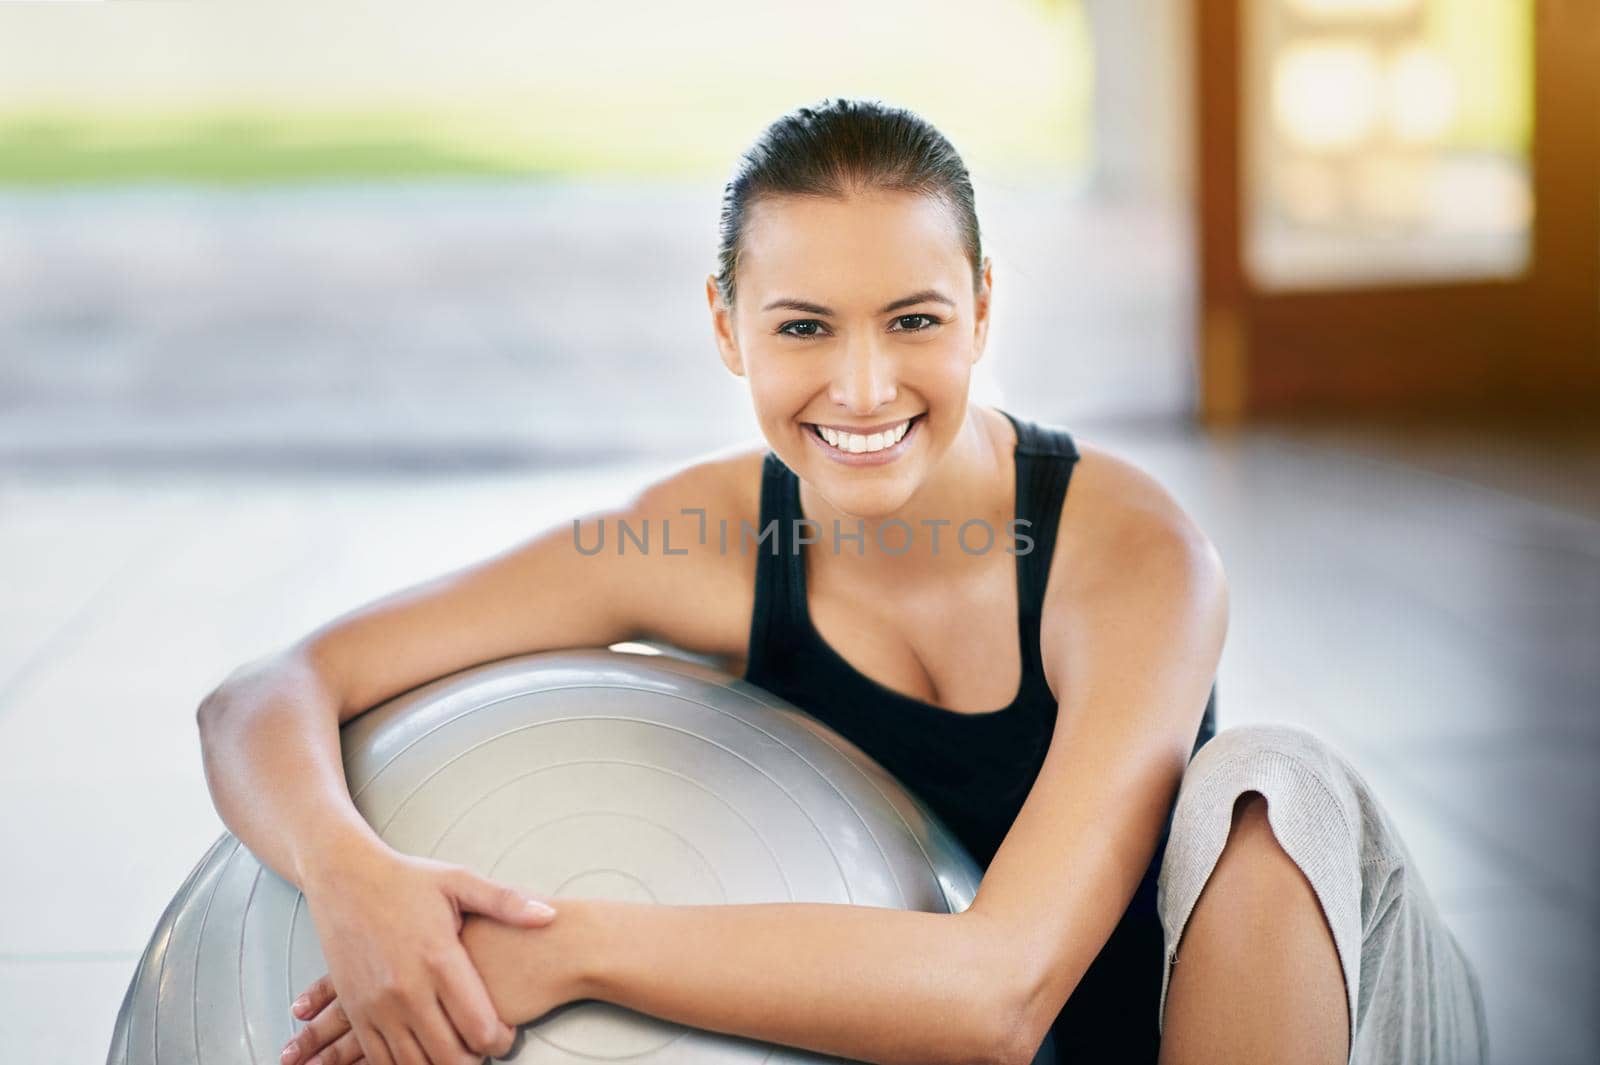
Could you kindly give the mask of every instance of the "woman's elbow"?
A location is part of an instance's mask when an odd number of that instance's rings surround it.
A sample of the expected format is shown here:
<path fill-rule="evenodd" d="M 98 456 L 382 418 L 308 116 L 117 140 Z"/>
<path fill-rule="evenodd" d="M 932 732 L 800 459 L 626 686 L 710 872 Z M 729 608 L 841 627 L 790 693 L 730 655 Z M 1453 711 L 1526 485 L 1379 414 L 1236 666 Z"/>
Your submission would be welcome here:
<path fill-rule="evenodd" d="M 987 1028 L 987 1050 L 978 1060 L 987 1065 L 1032 1065 L 1047 1031 L 1040 1028 L 1036 1021 L 1025 1009 L 1013 1005 L 1009 1008 L 1001 1008 L 996 1010 Z"/>
<path fill-rule="evenodd" d="M 1006 973 L 987 970 L 979 988 L 970 995 L 970 1002 L 976 1006 L 970 1028 L 973 1035 L 968 1054 L 961 1060 L 986 1065 L 1031 1065 L 1045 1036 L 1049 1021 L 1040 1022 L 1027 992 L 1006 979 Z"/>

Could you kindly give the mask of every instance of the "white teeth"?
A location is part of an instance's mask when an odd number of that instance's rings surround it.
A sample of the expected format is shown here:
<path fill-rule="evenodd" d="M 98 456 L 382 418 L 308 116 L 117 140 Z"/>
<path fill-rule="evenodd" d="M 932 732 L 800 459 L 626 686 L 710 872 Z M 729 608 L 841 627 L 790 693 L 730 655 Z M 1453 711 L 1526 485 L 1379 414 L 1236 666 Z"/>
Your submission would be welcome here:
<path fill-rule="evenodd" d="M 827 427 L 817 426 L 819 432 L 829 444 L 840 450 L 853 453 L 875 452 L 896 444 L 908 431 L 911 420 L 909 419 L 892 429 L 867 436 L 839 432 Z"/>

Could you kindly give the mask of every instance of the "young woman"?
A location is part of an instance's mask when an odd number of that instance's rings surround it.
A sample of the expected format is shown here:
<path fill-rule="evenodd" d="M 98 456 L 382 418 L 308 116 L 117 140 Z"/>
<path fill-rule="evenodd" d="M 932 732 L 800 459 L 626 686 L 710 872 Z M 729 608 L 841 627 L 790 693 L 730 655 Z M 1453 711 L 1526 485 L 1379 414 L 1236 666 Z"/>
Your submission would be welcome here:
<path fill-rule="evenodd" d="M 970 371 L 984 352 L 993 290 L 967 171 L 949 142 L 914 114 L 874 102 L 837 99 L 781 117 L 746 154 L 724 195 L 719 268 L 705 285 L 718 349 L 727 370 L 746 379 L 766 446 L 698 460 L 595 519 L 667 526 L 687 555 L 582 554 L 565 522 L 492 559 L 381 599 L 232 674 L 199 708 L 208 781 L 225 822 L 261 859 L 304 891 L 330 968 L 294 1007 L 308 1024 L 283 1052 L 286 1065 L 457 1063 L 507 1051 L 514 1026 L 576 999 L 600 998 L 680 1023 L 876 1062 L 1029 1062 L 1047 1040 L 1059 1062 L 1480 1061 L 1485 1045 L 1477 980 L 1426 896 L 1390 823 L 1349 763 L 1302 729 L 1252 727 L 1213 732 L 1214 678 L 1227 624 L 1226 578 L 1213 545 L 1158 483 L 1131 464 L 1056 429 L 969 402 Z M 341 770 L 338 724 L 404 690 L 473 664 L 524 652 L 646 638 L 708 655 L 841 730 L 933 806 L 986 869 L 973 906 L 955 915 L 823 904 L 665 906 L 563 897 L 552 910 L 464 869 L 392 852 L 353 809 Z M 776 522 L 776 543 L 738 552 L 697 533 L 723 518 L 733 530 Z"/>

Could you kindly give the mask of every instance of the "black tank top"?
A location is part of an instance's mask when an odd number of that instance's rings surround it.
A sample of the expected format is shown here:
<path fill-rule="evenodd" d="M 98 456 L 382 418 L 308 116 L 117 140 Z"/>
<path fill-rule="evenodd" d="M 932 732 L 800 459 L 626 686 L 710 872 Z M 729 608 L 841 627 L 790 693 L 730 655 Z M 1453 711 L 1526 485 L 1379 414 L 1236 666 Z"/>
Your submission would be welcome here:
<path fill-rule="evenodd" d="M 817 522 L 802 527 L 798 476 L 769 450 L 764 458 L 758 534 L 776 519 L 772 539 L 758 548 L 754 606 L 744 679 L 796 705 L 852 741 L 931 807 L 986 870 L 1042 767 L 1058 707 L 1045 679 L 1039 645 L 1041 613 L 1060 511 L 1079 453 L 1068 431 L 1020 419 L 1002 410 L 1015 429 L 1015 516 L 1019 533 L 1033 538 L 1032 546 L 997 529 L 990 549 L 1015 549 L 1022 673 L 1019 689 L 1006 707 L 978 714 L 952 711 L 897 692 L 861 674 L 826 642 L 811 622 L 806 596 L 805 554 L 796 544 L 799 528 L 821 549 L 833 542 Z M 1155 906 L 1155 882 L 1171 825 L 1171 809 L 1156 854 L 1122 920 L 1051 1029 L 1060 1061 L 1155 1061 L 1163 944 Z M 1192 751 L 1197 751 L 1215 732 L 1215 688 L 1213 684 Z"/>

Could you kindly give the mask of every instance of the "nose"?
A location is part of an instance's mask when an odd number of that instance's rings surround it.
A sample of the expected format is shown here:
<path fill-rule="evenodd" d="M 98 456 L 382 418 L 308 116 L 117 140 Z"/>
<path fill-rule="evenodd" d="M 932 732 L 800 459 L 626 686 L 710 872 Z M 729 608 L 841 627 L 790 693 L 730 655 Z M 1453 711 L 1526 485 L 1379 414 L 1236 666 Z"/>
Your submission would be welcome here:
<path fill-rule="evenodd" d="M 871 337 L 858 337 L 840 346 L 840 363 L 834 375 L 830 391 L 830 400 L 856 416 L 866 416 L 896 399 L 897 368 L 893 355 Z"/>

